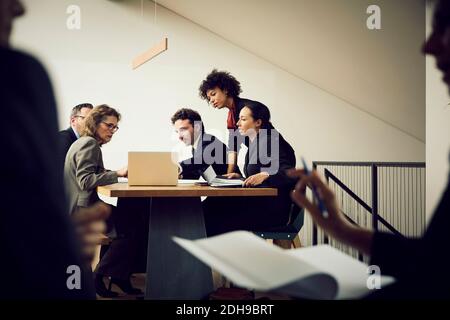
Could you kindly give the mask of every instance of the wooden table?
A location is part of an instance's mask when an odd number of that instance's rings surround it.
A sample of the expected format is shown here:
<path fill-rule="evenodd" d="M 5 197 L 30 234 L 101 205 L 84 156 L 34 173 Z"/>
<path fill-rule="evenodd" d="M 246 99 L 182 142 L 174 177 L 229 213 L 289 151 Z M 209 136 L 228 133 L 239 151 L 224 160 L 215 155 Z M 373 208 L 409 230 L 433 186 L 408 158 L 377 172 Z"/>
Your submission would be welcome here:
<path fill-rule="evenodd" d="M 126 183 L 118 183 L 100 187 L 96 188 L 100 194 L 111 197 L 142 197 L 151 198 L 149 210 L 150 214 L 147 253 L 147 277 L 145 299 L 203 299 L 213 290 L 213 286 L 211 269 L 173 242 L 171 237 L 176 236 L 189 239 L 206 238 L 206 233 L 201 203 L 201 196 L 218 196 L 222 197 L 237 196 L 277 196 L 277 189 L 269 188 L 215 188 L 207 186 L 199 186 L 192 184 L 183 184 L 171 187 L 159 186 L 130 186 Z"/>

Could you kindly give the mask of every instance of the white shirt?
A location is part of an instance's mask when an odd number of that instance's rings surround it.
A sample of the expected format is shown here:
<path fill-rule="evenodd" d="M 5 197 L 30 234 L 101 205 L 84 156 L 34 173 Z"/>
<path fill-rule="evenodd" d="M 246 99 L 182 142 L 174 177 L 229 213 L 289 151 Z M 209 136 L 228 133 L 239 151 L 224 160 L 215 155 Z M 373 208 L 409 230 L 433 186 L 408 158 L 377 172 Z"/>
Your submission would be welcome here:
<path fill-rule="evenodd" d="M 245 176 L 244 170 L 245 164 L 245 159 L 248 152 L 248 148 L 245 144 L 241 144 L 238 155 L 237 160 L 237 165 L 244 178 Z"/>
<path fill-rule="evenodd" d="M 201 134 L 199 134 L 196 140 L 195 140 L 193 145 L 192 146 L 194 150 L 196 150 L 198 146 L 199 141 L 201 136 Z"/>
<path fill-rule="evenodd" d="M 78 140 L 80 137 L 80 136 L 78 132 L 72 127 L 71 127 L 77 138 Z"/>
<path fill-rule="evenodd" d="M 199 134 L 196 140 L 195 139 L 193 146 L 192 144 L 193 151 L 192 149 L 193 153 L 194 153 L 198 146 L 200 140 L 201 134 Z M 183 170 L 180 164 L 178 163 L 179 174 L 182 174 Z M 195 155 L 191 154 L 189 158 L 193 157 Z"/>

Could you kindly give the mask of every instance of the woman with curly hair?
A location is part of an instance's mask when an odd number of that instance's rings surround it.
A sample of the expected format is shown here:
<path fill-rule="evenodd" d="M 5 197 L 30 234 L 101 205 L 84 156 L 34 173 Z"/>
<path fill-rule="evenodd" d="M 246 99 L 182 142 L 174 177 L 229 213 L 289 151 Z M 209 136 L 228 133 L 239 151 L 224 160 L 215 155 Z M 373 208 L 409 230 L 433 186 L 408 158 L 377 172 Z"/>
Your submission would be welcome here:
<path fill-rule="evenodd" d="M 228 108 L 227 128 L 229 131 L 229 135 L 228 146 L 229 150 L 227 159 L 228 163 L 227 173 L 225 176 L 230 175 L 236 171 L 237 160 L 237 156 L 241 143 L 245 141 L 245 138 L 239 133 L 237 125 L 239 119 L 239 115 L 244 106 L 253 103 L 259 103 L 259 102 L 239 97 L 240 93 L 242 92 L 240 82 L 227 71 L 219 71 L 215 68 L 202 82 L 199 88 L 199 93 L 201 98 L 208 101 L 215 109 Z"/>

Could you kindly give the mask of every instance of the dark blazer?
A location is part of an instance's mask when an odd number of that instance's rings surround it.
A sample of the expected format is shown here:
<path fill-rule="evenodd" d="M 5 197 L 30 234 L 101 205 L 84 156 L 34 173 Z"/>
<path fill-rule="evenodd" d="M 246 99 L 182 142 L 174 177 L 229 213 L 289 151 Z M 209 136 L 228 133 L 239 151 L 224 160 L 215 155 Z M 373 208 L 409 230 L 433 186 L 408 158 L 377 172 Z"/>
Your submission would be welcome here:
<path fill-rule="evenodd" d="M 245 178 L 261 172 L 269 172 L 269 176 L 260 187 L 269 187 L 278 189 L 278 195 L 267 204 L 263 199 L 256 204 L 256 211 L 267 211 L 276 212 L 278 216 L 282 216 L 287 221 L 292 202 L 290 194 L 295 185 L 295 180 L 287 176 L 286 170 L 295 168 L 296 164 L 296 159 L 294 150 L 278 131 L 274 129 L 269 129 L 259 134 L 253 142 L 248 141 L 248 151 L 246 155 L 244 170 Z"/>
<path fill-rule="evenodd" d="M 56 168 L 62 167 L 58 136 L 56 105 L 50 80 L 43 66 L 35 59 L 25 54 L 0 47 L 0 96 L 4 120 L 0 128 L 0 144 L 3 155 L 0 159 L 0 166 L 3 170 L 2 177 L 5 182 L 0 185 L 1 210 L 0 237 L 2 261 L 0 265 L 1 284 L 0 299 L 46 299 L 95 298 L 90 270 L 85 267 L 67 210 L 62 171 Z M 81 290 L 68 290 L 66 283 L 68 277 L 67 268 L 72 265 L 81 267 Z"/>
<path fill-rule="evenodd" d="M 71 127 L 68 128 L 59 132 L 59 136 L 61 147 L 61 151 L 64 159 L 70 147 L 77 139 L 77 137 Z"/>
<path fill-rule="evenodd" d="M 448 252 L 450 241 L 450 176 L 449 183 L 423 237 L 414 239 L 403 238 L 390 234 L 379 232 L 374 235 L 371 251 L 371 264 L 378 265 L 383 274 L 391 275 L 397 278 L 397 282 L 372 294 L 369 298 L 401 298 L 405 299 L 432 298 L 450 298 L 450 278 L 448 274 L 448 267 L 450 263 L 450 256 Z"/>
<path fill-rule="evenodd" d="M 227 170 L 227 165 L 226 161 L 227 147 L 219 139 L 212 135 L 205 133 L 203 133 L 199 140 L 197 148 L 191 158 L 190 158 L 179 163 L 182 168 L 182 179 L 198 179 L 202 173 L 206 170 L 209 165 L 212 165 L 217 175 L 225 174 Z"/>
<path fill-rule="evenodd" d="M 286 170 L 295 168 L 296 162 L 295 152 L 291 146 L 277 130 L 273 129 L 268 129 L 265 131 L 260 133 L 253 142 L 248 141 L 247 145 L 249 149 L 246 155 L 244 171 L 245 176 L 247 177 L 264 171 L 270 174 L 269 178 L 264 182 L 264 186 L 279 188 L 285 188 L 292 189 L 295 184 L 295 180 L 287 176 Z M 266 159 L 263 158 L 267 155 Z"/>
<path fill-rule="evenodd" d="M 283 226 L 288 222 L 292 201 L 290 197 L 290 191 L 295 187 L 295 180 L 288 177 L 285 172 L 288 169 L 295 168 L 296 162 L 294 150 L 279 133 L 275 131 L 265 136 L 260 134 L 254 142 L 248 144 L 248 150 L 245 161 L 244 172 L 246 177 L 265 171 L 271 175 L 260 187 L 272 187 L 278 189 L 278 195 L 271 197 L 209 197 L 202 203 L 204 212 L 207 235 L 212 236 L 223 233 L 236 230 L 264 231 L 271 228 Z M 273 143 L 278 146 L 278 150 L 271 147 Z M 261 155 L 268 155 L 267 158 Z"/>

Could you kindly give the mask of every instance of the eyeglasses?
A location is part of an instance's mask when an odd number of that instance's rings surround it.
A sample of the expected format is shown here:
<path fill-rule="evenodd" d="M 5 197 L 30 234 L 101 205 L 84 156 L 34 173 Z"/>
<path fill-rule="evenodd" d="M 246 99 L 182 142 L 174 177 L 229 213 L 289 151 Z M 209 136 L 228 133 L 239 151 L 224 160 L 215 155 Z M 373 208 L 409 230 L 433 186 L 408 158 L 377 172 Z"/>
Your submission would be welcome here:
<path fill-rule="evenodd" d="M 111 123 L 109 123 L 102 121 L 102 123 L 104 123 L 111 132 L 116 132 L 119 128 L 119 127 Z"/>

